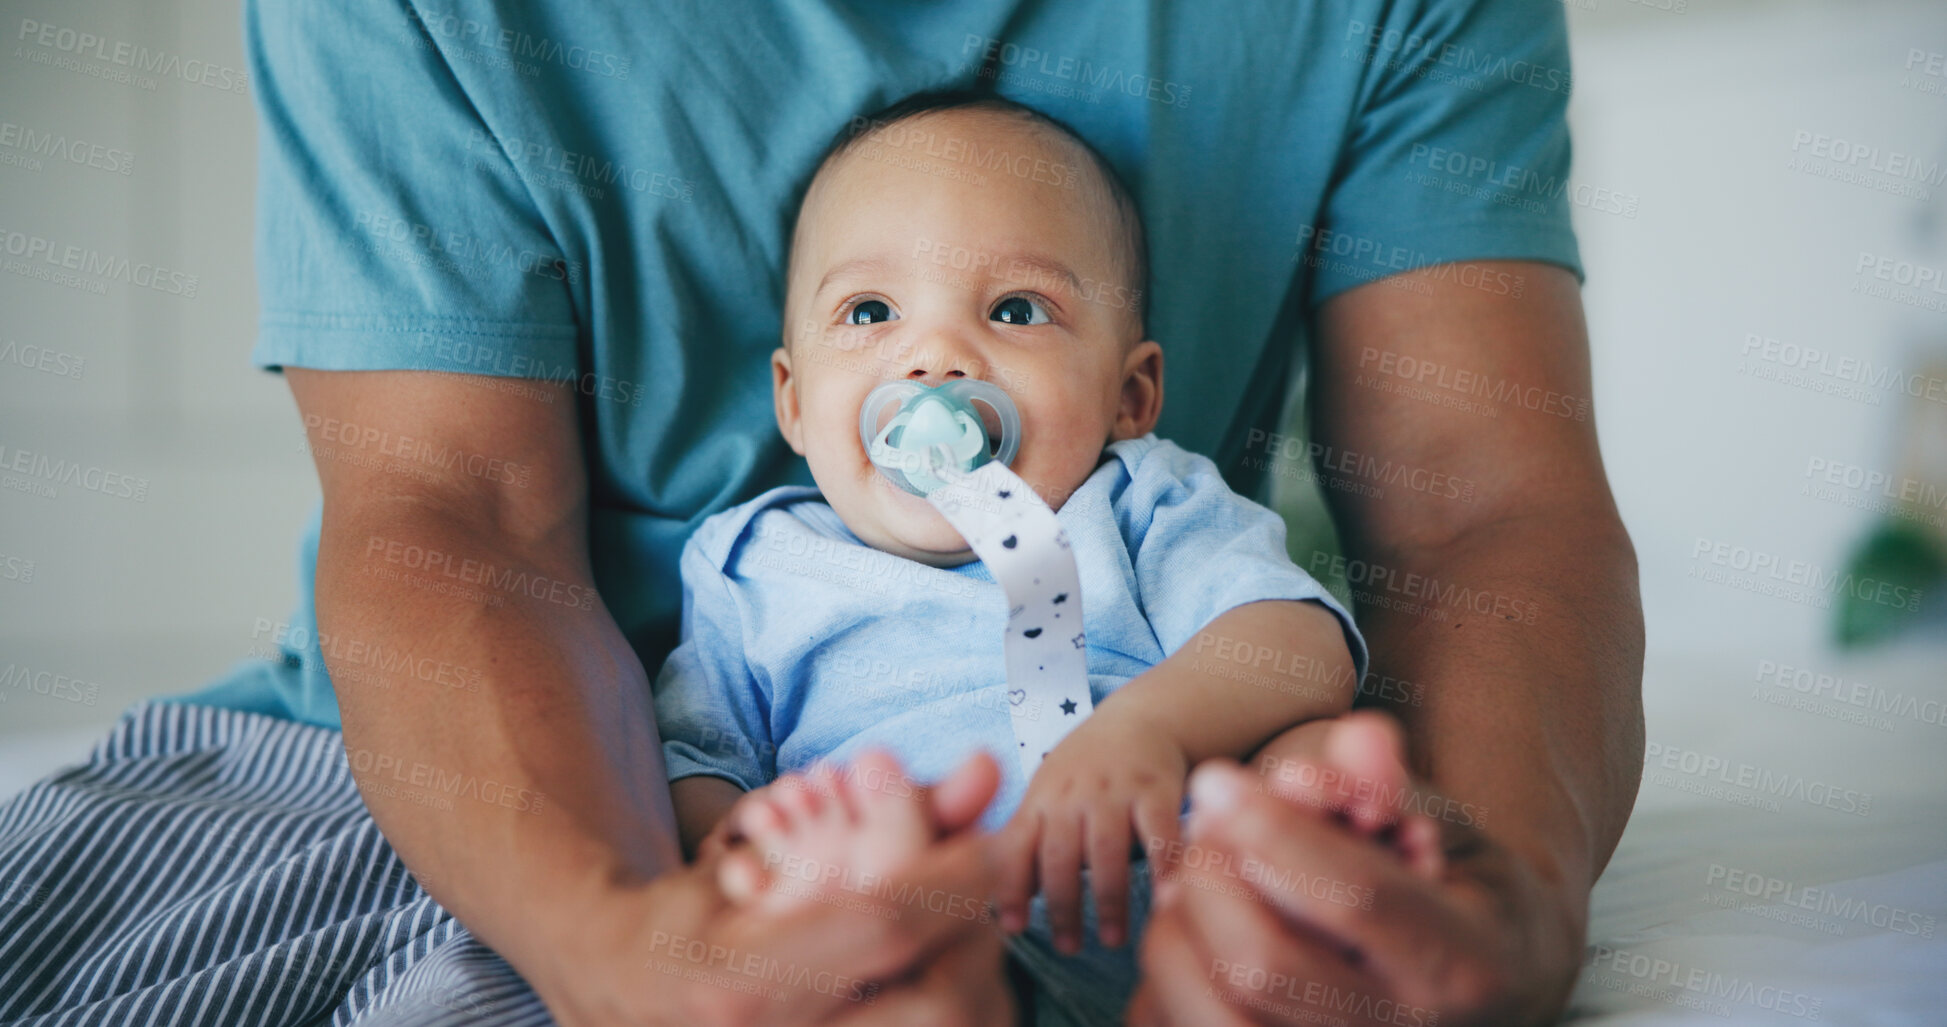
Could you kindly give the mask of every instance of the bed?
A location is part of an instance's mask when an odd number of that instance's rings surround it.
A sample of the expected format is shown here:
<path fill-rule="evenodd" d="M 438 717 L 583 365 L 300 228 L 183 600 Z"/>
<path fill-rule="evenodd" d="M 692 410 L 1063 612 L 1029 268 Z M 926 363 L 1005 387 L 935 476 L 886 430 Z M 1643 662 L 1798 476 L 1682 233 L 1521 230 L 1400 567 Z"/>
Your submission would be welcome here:
<path fill-rule="evenodd" d="M 1858 1025 L 1947 1023 L 1947 753 L 1947 646 L 1916 642 L 1843 665 L 1823 660 L 1652 657 L 1645 671 L 1646 718 L 1652 751 L 1634 816 L 1592 897 L 1592 923 L 1584 967 L 1565 1022 L 1581 1025 L 1812 1022 Z M 1820 673 L 1842 680 L 1814 696 Z"/>
<path fill-rule="evenodd" d="M 1565 1022 L 1580 1025 L 1812 1022 L 1858 1025 L 1947 1023 L 1947 756 L 1947 645 L 1914 643 L 1824 673 L 1872 688 L 1865 706 L 1822 698 L 1808 709 L 1789 672 L 1816 661 L 1772 660 L 1761 683 L 1765 660 L 1651 655 L 1645 685 L 1650 753 L 1635 814 L 1592 898 L 1592 925 L 1582 973 Z M 85 752 L 105 726 L 0 741 L 0 795 L 8 795 Z"/>

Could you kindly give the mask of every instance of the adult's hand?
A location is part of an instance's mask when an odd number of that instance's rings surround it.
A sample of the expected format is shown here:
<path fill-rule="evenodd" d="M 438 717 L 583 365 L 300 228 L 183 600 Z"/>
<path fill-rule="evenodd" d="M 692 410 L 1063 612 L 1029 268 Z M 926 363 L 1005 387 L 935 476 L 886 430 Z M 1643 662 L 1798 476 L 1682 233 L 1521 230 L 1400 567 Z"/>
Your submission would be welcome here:
<path fill-rule="evenodd" d="M 1378 714 L 1361 712 L 1346 721 L 1350 744 L 1324 744 L 1259 760 L 1257 775 L 1224 760 L 1204 764 L 1191 779 L 1194 808 L 1182 860 L 1158 873 L 1163 880 L 1141 954 L 1145 979 L 1130 1020 L 1141 1025 L 1301 1024 L 1326 1016 L 1362 1026 L 1548 1023 L 1558 1014 L 1576 977 L 1587 897 L 1551 878 L 1536 864 L 1465 821 L 1468 816 L 1409 784 L 1400 733 Z M 1445 812 L 1373 817 L 1380 807 Z M 1434 858 L 1416 848 L 1430 840 L 1439 846 Z"/>
<path fill-rule="evenodd" d="M 591 920 L 577 947 L 560 955 L 580 968 L 556 990 L 535 982 L 554 1017 L 567 1027 L 614 1024 L 724 1027 L 827 1024 L 861 1027 L 880 1023 L 985 1024 L 1005 1021 L 1009 996 L 994 993 L 1002 956 L 1001 934 L 972 913 L 983 907 L 994 881 L 984 843 L 970 834 L 942 844 L 915 872 L 891 883 L 883 895 L 941 897 L 938 903 L 850 895 L 844 907 L 814 903 L 783 916 L 728 906 L 717 889 L 713 859 L 664 874 L 636 889 L 615 895 L 599 920 Z"/>
<path fill-rule="evenodd" d="M 987 841 L 970 831 L 999 785 L 999 767 L 985 755 L 974 757 L 943 781 L 918 796 L 942 842 L 916 867 L 869 894 L 847 895 L 845 905 L 810 904 L 789 914 L 755 913 L 726 903 L 717 886 L 718 865 L 731 831 L 723 825 L 700 846 L 697 863 L 614 893 L 562 961 L 579 971 L 555 979 L 573 982 L 568 989 L 542 993 L 555 1018 L 569 1027 L 585 1024 L 755 1025 L 997 1024 L 1012 1018 L 1012 996 L 992 986 L 1000 973 L 1003 938 L 984 910 L 997 876 Z"/>
<path fill-rule="evenodd" d="M 1442 857 L 1429 877 L 1409 817 L 1397 838 L 1366 835 L 1356 815 L 1340 820 L 1310 804 L 1248 793 L 1232 770 L 1208 771 L 1206 805 L 1236 800 L 1224 814 L 1198 818 L 1211 851 L 1260 860 L 1259 873 L 1328 878 L 1327 897 L 1277 895 L 1189 868 L 1156 912 L 1145 947 L 1150 976 L 1139 1014 L 1181 1023 L 1275 1022 L 1293 1011 L 1223 1002 L 1253 997 L 1227 981 L 1232 965 L 1310 984 L 1353 996 L 1330 1013 L 1346 1019 L 1411 1024 L 1410 1014 L 1439 1011 L 1443 1022 L 1533 1023 L 1553 1016 L 1569 992 L 1585 926 L 1588 891 L 1614 848 L 1635 800 L 1643 749 L 1641 690 L 1643 632 L 1634 552 L 1610 494 L 1595 435 L 1588 343 L 1576 278 L 1564 268 L 1519 261 L 1487 261 L 1408 272 L 1346 290 L 1318 308 L 1311 391 L 1314 438 L 1328 458 L 1320 468 L 1372 664 L 1361 694 L 1399 717 L 1411 750 L 1394 735 L 1385 759 L 1353 759 L 1362 774 L 1387 761 L 1460 804 L 1438 823 Z M 1353 465 L 1399 468 L 1455 488 L 1364 488 Z M 1332 902 L 1332 879 L 1359 888 L 1361 910 Z M 1315 551 L 1298 562 L 1323 571 L 1338 554 Z"/>

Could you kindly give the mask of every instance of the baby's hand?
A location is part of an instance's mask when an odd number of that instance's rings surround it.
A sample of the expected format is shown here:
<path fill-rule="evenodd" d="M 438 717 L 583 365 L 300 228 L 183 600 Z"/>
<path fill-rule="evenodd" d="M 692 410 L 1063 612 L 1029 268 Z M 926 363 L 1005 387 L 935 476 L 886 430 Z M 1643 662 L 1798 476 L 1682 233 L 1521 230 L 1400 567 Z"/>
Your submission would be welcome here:
<path fill-rule="evenodd" d="M 1015 933 L 1025 928 L 1037 881 L 1046 898 L 1056 949 L 1071 956 L 1081 950 L 1080 874 L 1083 867 L 1089 868 L 1101 944 L 1120 947 L 1126 937 L 1131 844 L 1149 846 L 1152 852 L 1176 840 L 1187 770 L 1185 754 L 1174 739 L 1159 727 L 1134 716 L 1117 717 L 1112 704 L 1099 709 L 1058 744 L 1033 775 L 1021 805 L 998 839 L 1001 877 L 998 897 L 1003 928 Z"/>

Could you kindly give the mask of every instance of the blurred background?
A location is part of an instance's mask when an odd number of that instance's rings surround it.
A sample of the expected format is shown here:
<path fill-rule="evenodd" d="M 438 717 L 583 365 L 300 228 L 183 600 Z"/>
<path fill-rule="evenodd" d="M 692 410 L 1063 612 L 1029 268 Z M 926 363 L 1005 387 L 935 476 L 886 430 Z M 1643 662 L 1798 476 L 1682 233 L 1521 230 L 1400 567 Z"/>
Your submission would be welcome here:
<path fill-rule="evenodd" d="M 1573 39 L 1574 214 L 1584 256 L 1595 367 L 1594 407 L 1612 480 L 1639 554 L 1647 614 L 1649 739 L 1877 784 L 1938 790 L 1947 681 L 1947 599 L 1936 576 L 1947 548 L 1947 62 L 1947 4 L 1932 0 L 1564 0 Z M 0 486 L 0 795 L 72 758 L 135 700 L 195 688 L 273 645 L 265 629 L 293 607 L 297 537 L 318 492 L 283 380 L 252 369 L 254 113 L 244 77 L 237 0 L 4 0 L 0 91 L 0 471 L 22 451 L 86 466 L 100 489 L 12 474 Z M 208 62 L 203 82 L 114 76 L 111 63 L 51 52 L 17 37 L 31 19 Z M 1693 914 L 1701 872 L 1689 865 L 1669 885 L 1693 891 L 1677 912 L 1598 888 L 1598 938 Z M 81 271 L 43 278 L 22 246 L 78 247 L 82 264 L 130 263 L 128 281 Z M 1873 708 L 1784 706 L 1817 695 L 1819 680 L 1860 683 L 1912 703 Z M 1647 779 L 1632 837 L 1684 789 Z M 1874 873 L 1872 846 L 1857 846 L 1846 869 L 1801 869 L 1820 880 Z M 1666 861 L 1630 859 L 1629 839 L 1610 878 L 1659 874 Z M 36 152 L 50 134 L 87 153 L 76 162 Z M 1918 818 L 1883 805 L 1872 826 L 1882 835 Z M 1849 571 L 1904 593 L 1823 584 Z M 1805 828 L 1835 839 L 1856 822 L 1841 816 Z M 1301 527 L 1318 515 L 1300 495 L 1288 516 Z M 1931 818 L 1925 848 L 1940 858 L 1940 818 Z M 1742 812 L 1703 805 L 1696 824 Z"/>
<path fill-rule="evenodd" d="M 1937 463 L 1947 391 L 1947 292 L 1908 287 L 1906 298 L 1859 291 L 1870 285 L 1903 288 L 1874 274 L 1947 268 L 1947 5 L 1928 2 L 1568 0 L 1574 55 L 1575 218 L 1589 277 L 1586 292 L 1596 363 L 1595 410 L 1613 482 L 1640 554 L 1652 649 L 1660 654 L 1743 655 L 1836 668 L 1832 609 L 1698 578 L 1706 567 L 1736 578 L 1743 550 L 1840 572 L 1910 474 L 1906 441 L 1932 431 Z M 0 444 L 128 477 L 120 487 L 0 488 L 0 665 L 54 672 L 84 686 L 48 694 L 0 683 L 0 747 L 20 747 L 56 728 L 97 729 L 142 696 L 190 689 L 268 644 L 259 622 L 283 620 L 293 601 L 296 536 L 318 493 L 283 382 L 248 366 L 255 316 L 251 238 L 255 135 L 251 95 L 221 84 L 244 77 L 237 3 L 207 0 L 164 3 L 8 1 L 8 26 L 43 20 L 215 65 L 204 83 L 99 78 L 104 62 L 44 63 L 32 42 L 8 39 L 0 71 L 0 231 L 158 270 L 146 285 L 78 273 L 61 282 L 0 273 Z M 86 165 L 34 153 L 36 135 L 61 135 L 90 149 Z M 1929 510 L 1936 534 L 1947 513 L 1938 491 Z"/>
<path fill-rule="evenodd" d="M 46 22 L 204 62 L 241 77 L 240 9 L 237 2 L 6 2 L 0 68 L 0 230 L 8 239 L 0 281 L 0 446 L 73 463 L 130 479 L 95 491 L 72 484 L 53 486 L 53 497 L 13 485 L 0 491 L 0 666 L 51 672 L 83 684 L 48 695 L 25 686 L 0 687 L 0 750 L 22 759 L 54 748 L 67 758 L 85 751 L 49 731 L 100 728 L 140 697 L 195 688 L 250 652 L 253 618 L 283 619 L 294 599 L 295 539 L 318 494 L 288 392 L 279 379 L 248 366 L 256 316 L 252 264 L 255 133 L 252 95 L 174 78 L 104 79 L 114 64 L 41 48 L 19 37 L 24 21 Z M 77 273 L 78 284 L 23 277 L 20 236 L 80 248 L 104 260 L 164 270 L 141 285 Z M 40 136 L 61 136 L 86 149 L 95 166 L 34 153 Z"/>
<path fill-rule="evenodd" d="M 1860 260 L 1947 269 L 1947 4 L 1917 0 L 1567 0 L 1574 51 L 1575 206 L 1596 366 L 1595 410 L 1615 489 L 1640 552 L 1652 650 L 1659 654 L 1744 655 L 1837 669 L 1832 610 L 1697 578 L 1706 567 L 1735 576 L 1735 568 L 1693 555 L 1703 540 L 1839 572 L 1910 473 L 1907 441 L 1932 431 L 1937 491 L 1947 385 L 1947 293 L 1917 289 L 1918 303 L 1858 291 L 1881 282 Z M 149 287 L 82 274 L 65 283 L 0 273 L 0 444 L 146 481 L 146 489 L 0 489 L 0 665 L 50 671 L 90 686 L 93 704 L 0 685 L 0 748 L 18 747 L 54 728 L 99 728 L 143 695 L 194 688 L 267 643 L 254 626 L 283 619 L 293 603 L 296 536 L 318 493 L 283 381 L 248 366 L 256 312 L 250 259 L 255 133 L 250 92 L 219 87 L 242 68 L 238 4 L 221 0 L 10 0 L 0 63 L 0 230 L 163 270 Z M 24 19 L 51 22 L 216 65 L 207 82 L 109 80 L 95 60 L 53 66 L 15 31 Z M 46 133 L 92 146 L 91 166 L 35 155 L 29 143 Z M 1931 402 L 1897 387 L 1905 379 L 1932 383 Z M 1947 521 L 1938 491 L 1925 515 Z"/>

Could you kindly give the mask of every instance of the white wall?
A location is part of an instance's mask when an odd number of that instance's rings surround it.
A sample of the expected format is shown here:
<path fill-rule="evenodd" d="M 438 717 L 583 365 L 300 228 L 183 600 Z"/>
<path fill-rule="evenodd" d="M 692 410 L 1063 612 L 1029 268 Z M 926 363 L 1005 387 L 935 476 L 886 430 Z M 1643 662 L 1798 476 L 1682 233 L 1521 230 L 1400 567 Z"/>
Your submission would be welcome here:
<path fill-rule="evenodd" d="M 1787 165 L 1812 153 L 1797 133 L 1823 134 L 1916 156 L 1936 170 L 1947 164 L 1947 96 L 1907 87 L 1902 78 L 1911 48 L 1947 52 L 1947 4 L 1916 2 L 1715 4 L 1693 0 L 1681 16 L 1618 0 L 1603 0 L 1595 13 L 1570 9 L 1577 85 L 1573 107 L 1577 180 L 1641 195 L 1634 220 L 1578 209 L 1577 225 L 1589 277 L 1585 292 L 1594 340 L 1598 423 L 1614 485 L 1639 551 L 1652 649 L 1829 661 L 1830 612 L 1691 578 L 1700 537 L 1838 570 L 1871 518 L 1864 512 L 1799 494 L 1813 458 L 1895 472 L 1894 433 L 1907 398 L 1878 390 L 1880 405 L 1795 388 L 1748 374 L 1762 362 L 1742 352 L 1750 334 L 1917 372 L 1924 353 L 1947 356 L 1947 309 L 1926 310 L 1852 292 L 1861 251 L 1947 269 L 1947 186 L 1906 183 L 1930 195 L 1924 200 L 1815 176 Z"/>
<path fill-rule="evenodd" d="M 0 361 L 0 445 L 71 461 L 149 480 L 141 502 L 61 484 L 54 498 L 0 488 L 0 556 L 34 561 L 32 581 L 7 580 L 0 562 L 0 669 L 25 666 L 101 686 L 93 707 L 0 687 L 0 735 L 109 720 L 142 695 L 188 690 L 217 675 L 250 649 L 252 620 L 285 615 L 294 599 L 294 539 L 317 493 L 283 382 L 248 366 L 256 310 L 250 257 L 255 143 L 251 95 L 173 79 L 157 79 L 152 90 L 37 62 L 35 56 L 66 57 L 85 67 L 114 67 L 19 38 L 27 21 L 42 22 L 126 43 L 242 71 L 238 5 L 214 0 L 172 3 L 13 1 L 0 24 L 0 121 L 133 154 L 128 174 L 40 159 L 41 169 L 0 164 L 0 230 L 95 250 L 110 259 L 157 265 L 198 279 L 193 297 L 110 281 L 102 294 L 0 272 L 0 346 L 40 346 L 85 361 L 77 380 Z"/>

